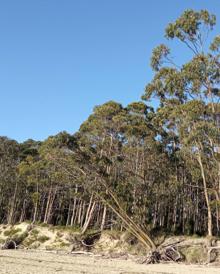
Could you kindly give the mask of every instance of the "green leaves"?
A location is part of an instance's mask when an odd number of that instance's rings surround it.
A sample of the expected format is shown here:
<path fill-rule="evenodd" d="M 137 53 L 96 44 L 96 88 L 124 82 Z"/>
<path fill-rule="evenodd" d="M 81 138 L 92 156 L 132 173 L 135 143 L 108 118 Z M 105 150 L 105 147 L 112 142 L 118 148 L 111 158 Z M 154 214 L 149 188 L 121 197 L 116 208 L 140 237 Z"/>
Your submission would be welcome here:
<path fill-rule="evenodd" d="M 210 31 L 216 23 L 216 19 L 214 15 L 210 14 L 205 10 L 197 11 L 187 10 L 174 22 L 169 24 L 165 32 L 167 38 L 173 40 L 175 37 L 188 47 L 194 56 L 186 63 L 178 67 L 170 57 L 170 51 L 165 45 L 160 45 L 153 50 L 151 65 L 155 73 L 153 80 L 146 86 L 145 93 L 142 98 L 148 100 L 155 96 L 160 103 L 160 107 L 157 110 L 152 121 L 157 128 L 159 128 L 157 137 L 168 153 L 170 161 L 174 160 L 177 170 L 181 169 L 180 164 L 186 169 L 191 178 L 189 182 L 195 181 L 198 183 L 204 183 L 200 187 L 204 190 L 205 196 L 205 201 L 208 211 L 208 232 L 210 236 L 212 232 L 212 226 L 211 205 L 217 201 L 213 196 L 213 190 L 218 189 L 217 195 L 219 195 L 219 184 L 220 164 L 219 160 L 220 134 L 219 120 L 220 106 L 219 94 L 220 74 L 220 36 L 216 36 L 209 48 L 212 52 L 204 51 L 208 48 L 206 44 L 208 35 Z"/>
<path fill-rule="evenodd" d="M 203 10 L 199 11 L 199 12 L 189 9 L 184 12 L 174 23 L 170 23 L 166 29 L 165 34 L 166 32 L 166 37 L 170 39 L 177 38 L 183 42 L 189 41 L 194 43 L 201 43 L 203 40 L 202 34 L 202 30 L 204 26 L 208 28 L 208 29 L 212 29 L 213 27 L 216 23 L 216 17 L 208 12 L 209 11 Z"/>
<path fill-rule="evenodd" d="M 193 55 L 192 59 L 185 64 L 178 66 L 176 65 L 174 60 L 170 56 L 171 51 L 166 45 L 162 44 L 156 47 L 153 51 L 151 61 L 151 66 L 155 73 L 153 80 L 145 87 L 145 93 L 141 99 L 148 100 L 154 96 L 156 96 L 160 101 L 162 105 L 166 99 L 177 98 L 183 103 L 192 99 L 199 99 L 216 102 L 219 95 L 218 88 L 220 81 L 220 66 L 219 57 L 220 36 L 216 36 L 210 47 L 211 53 L 205 51 L 207 38 L 210 31 L 216 23 L 216 17 L 205 10 L 198 11 L 186 10 L 174 23 L 170 23 L 165 31 L 167 39 L 177 38 L 182 42 L 192 51 Z"/>
<path fill-rule="evenodd" d="M 163 59 L 166 59 L 170 53 L 170 51 L 168 47 L 166 45 L 162 44 L 158 46 L 153 50 L 153 51 L 151 59 L 151 67 L 156 71 L 158 71 L 161 66 L 164 62 L 165 60 Z"/>
<path fill-rule="evenodd" d="M 220 35 L 219 35 L 215 37 L 213 41 L 210 45 L 210 50 L 214 52 L 219 52 L 220 48 Z"/>
<path fill-rule="evenodd" d="M 166 99 L 172 96 L 179 99 L 180 100 L 185 100 L 186 96 L 186 82 L 183 74 L 175 68 L 166 67 L 162 67 L 155 75 L 151 83 L 148 84 L 145 89 L 145 93 L 141 99 L 148 100 L 153 96 L 154 96 L 158 97 L 163 103 L 165 99 Z"/>

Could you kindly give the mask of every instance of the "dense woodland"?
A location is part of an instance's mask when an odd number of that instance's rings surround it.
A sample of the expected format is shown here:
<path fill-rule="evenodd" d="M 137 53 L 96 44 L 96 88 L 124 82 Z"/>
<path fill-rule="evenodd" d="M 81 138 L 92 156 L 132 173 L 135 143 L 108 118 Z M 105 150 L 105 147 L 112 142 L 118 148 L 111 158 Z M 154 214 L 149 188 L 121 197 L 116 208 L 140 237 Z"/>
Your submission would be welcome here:
<path fill-rule="evenodd" d="M 140 101 L 125 106 L 113 101 L 95 107 L 93 112 L 76 133 L 72 135 L 65 132 L 50 137 L 43 142 L 31 140 L 19 143 L 6 137 L 0 137 L 0 222 L 11 224 L 26 221 L 80 228 L 83 233 L 89 228 L 98 229 L 123 229 L 127 226 L 132 230 L 136 224 L 144 231 L 150 233 L 163 232 L 174 234 L 220 235 L 220 88 L 220 36 L 212 37 L 212 30 L 216 23 L 216 17 L 203 10 L 199 11 L 187 10 L 174 22 L 169 24 L 164 33 L 170 45 L 172 40 L 183 44 L 191 57 L 185 64 L 177 64 L 168 47 L 162 43 L 153 50 L 151 64 L 154 74 L 152 81 L 147 85 Z M 154 107 L 152 100 L 158 103 L 158 108 Z"/>

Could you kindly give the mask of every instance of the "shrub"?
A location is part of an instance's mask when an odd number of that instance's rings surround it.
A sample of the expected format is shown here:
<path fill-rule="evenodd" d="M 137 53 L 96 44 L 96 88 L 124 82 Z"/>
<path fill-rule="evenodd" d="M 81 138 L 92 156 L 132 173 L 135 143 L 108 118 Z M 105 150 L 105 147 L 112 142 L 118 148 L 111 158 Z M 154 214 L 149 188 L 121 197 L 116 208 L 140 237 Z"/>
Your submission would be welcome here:
<path fill-rule="evenodd" d="M 4 236 L 6 236 L 10 237 L 17 233 L 23 231 L 19 228 L 15 229 L 17 228 L 12 228 L 9 230 L 4 231 Z"/>
<path fill-rule="evenodd" d="M 26 238 L 27 238 L 28 234 L 29 233 L 25 232 L 19 235 L 14 235 L 12 238 L 12 239 L 16 244 L 17 245 L 21 244 Z"/>
<path fill-rule="evenodd" d="M 40 236 L 36 239 L 40 242 L 43 243 L 50 239 L 48 236 L 42 235 L 43 236 Z"/>
<path fill-rule="evenodd" d="M 31 232 L 31 234 L 36 235 L 40 234 L 39 233 L 39 232 L 37 229 L 33 229 Z"/>

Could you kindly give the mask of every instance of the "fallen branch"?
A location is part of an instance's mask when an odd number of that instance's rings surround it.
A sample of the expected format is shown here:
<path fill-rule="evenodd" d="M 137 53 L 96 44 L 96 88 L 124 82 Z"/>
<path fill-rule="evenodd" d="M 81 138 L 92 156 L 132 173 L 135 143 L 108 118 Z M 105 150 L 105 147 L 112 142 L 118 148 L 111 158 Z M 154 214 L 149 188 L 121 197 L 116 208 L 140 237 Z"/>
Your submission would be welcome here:
<path fill-rule="evenodd" d="M 93 255 L 95 254 L 91 252 L 81 251 L 74 251 L 70 252 L 70 254 L 77 255 Z"/>

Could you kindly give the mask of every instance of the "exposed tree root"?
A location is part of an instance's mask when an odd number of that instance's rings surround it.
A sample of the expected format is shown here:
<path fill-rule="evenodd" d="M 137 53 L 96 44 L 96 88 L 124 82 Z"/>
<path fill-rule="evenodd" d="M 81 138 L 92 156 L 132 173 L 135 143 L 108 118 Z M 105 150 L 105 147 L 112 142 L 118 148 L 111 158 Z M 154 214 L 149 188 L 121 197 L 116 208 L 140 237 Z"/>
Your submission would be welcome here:
<path fill-rule="evenodd" d="M 83 250 L 81 249 L 88 251 L 94 246 L 95 241 L 96 241 L 100 238 L 101 234 L 101 231 L 97 231 L 95 232 L 86 234 L 80 234 L 74 237 L 74 246 L 72 250 L 72 251 L 79 250 Z"/>
<path fill-rule="evenodd" d="M 17 245 L 15 241 L 11 240 L 6 240 L 6 241 L 2 247 L 2 249 L 17 249 Z"/>
<path fill-rule="evenodd" d="M 176 246 L 169 246 L 162 249 L 151 251 L 147 256 L 141 263 L 144 264 L 153 264 L 163 262 L 178 262 L 183 260 L 183 256 L 179 253 L 175 247 Z"/>
<path fill-rule="evenodd" d="M 218 246 L 214 246 L 216 247 L 210 247 L 208 251 L 208 256 L 207 263 L 211 263 L 215 261 L 216 257 L 217 257 L 219 252 L 220 252 L 220 247 Z"/>

